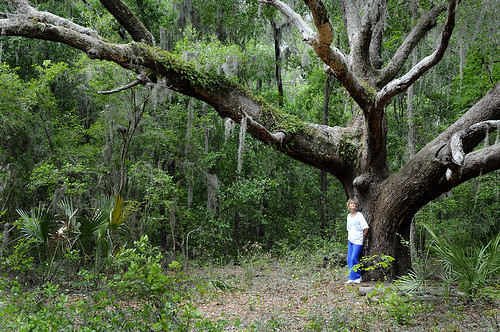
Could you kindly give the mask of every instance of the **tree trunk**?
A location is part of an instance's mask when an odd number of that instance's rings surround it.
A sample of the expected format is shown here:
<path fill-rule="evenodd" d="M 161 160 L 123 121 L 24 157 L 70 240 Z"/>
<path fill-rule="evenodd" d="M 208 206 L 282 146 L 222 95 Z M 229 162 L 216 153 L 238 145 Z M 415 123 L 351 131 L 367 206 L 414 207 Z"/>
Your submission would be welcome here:
<path fill-rule="evenodd" d="M 283 87 L 281 70 L 281 66 L 282 58 L 280 45 L 281 45 L 282 36 L 282 32 L 283 26 L 278 26 L 274 20 L 271 20 L 271 25 L 273 30 L 273 34 L 275 54 L 275 76 L 277 85 L 278 93 L 278 102 L 279 106 L 283 106 L 283 102 L 284 94 Z"/>
<path fill-rule="evenodd" d="M 410 159 L 414 156 L 416 147 L 416 134 L 414 116 L 414 90 L 415 86 L 413 85 L 408 88 L 407 99 L 408 139 L 407 146 L 407 151 L 408 159 Z M 409 241 L 410 249 L 410 256 L 413 262 L 416 258 L 417 254 L 415 239 L 416 229 L 415 224 L 415 220 L 413 217 L 411 220 Z M 412 22 L 416 22 L 417 16 L 417 7 L 416 0 L 412 0 L 411 5 Z M 416 66 L 418 62 L 418 45 L 413 51 L 411 56 L 412 60 L 412 67 Z"/>
<path fill-rule="evenodd" d="M 328 227 L 328 219 L 326 214 L 326 210 L 327 184 L 327 173 L 325 170 L 321 170 L 320 175 L 320 189 L 321 193 L 320 206 L 320 227 L 323 235 L 326 235 L 325 232 Z M 329 74 L 328 74 L 325 80 L 325 93 L 323 107 L 322 125 L 328 125 L 328 111 L 330 98 L 334 81 L 334 76 Z"/>
<path fill-rule="evenodd" d="M 169 214 L 170 234 L 172 242 L 172 248 L 173 260 L 175 261 L 177 260 L 176 245 L 176 235 L 177 221 L 175 209 L 178 200 L 174 200 L 171 204 L 170 208 L 169 209 Z"/>

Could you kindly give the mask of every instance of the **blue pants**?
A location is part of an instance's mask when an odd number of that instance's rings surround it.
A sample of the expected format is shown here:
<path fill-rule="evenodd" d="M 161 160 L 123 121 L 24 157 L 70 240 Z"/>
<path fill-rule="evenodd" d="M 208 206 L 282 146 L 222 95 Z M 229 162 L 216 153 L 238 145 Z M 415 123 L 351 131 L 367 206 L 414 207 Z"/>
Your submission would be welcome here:
<path fill-rule="evenodd" d="M 348 242 L 348 250 L 347 261 L 348 267 L 350 272 L 349 277 L 350 280 L 355 280 L 360 278 L 361 276 L 361 272 L 359 268 L 355 271 L 352 270 L 355 265 L 359 264 L 359 260 L 363 247 L 363 245 L 358 245 L 352 244 L 349 240 Z"/>

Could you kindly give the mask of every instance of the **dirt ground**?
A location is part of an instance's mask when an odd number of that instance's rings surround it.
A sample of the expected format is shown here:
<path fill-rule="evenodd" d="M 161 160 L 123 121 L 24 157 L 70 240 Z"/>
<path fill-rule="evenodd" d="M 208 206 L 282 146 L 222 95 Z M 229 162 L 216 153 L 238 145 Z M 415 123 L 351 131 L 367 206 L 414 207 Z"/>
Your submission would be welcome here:
<path fill-rule="evenodd" d="M 359 287 L 376 287 L 378 295 L 391 288 L 393 284 L 387 283 L 364 282 L 354 286 L 346 285 L 343 271 L 324 269 L 312 271 L 281 264 L 256 265 L 213 268 L 207 274 L 213 289 L 198 298 L 195 305 L 202 313 L 203 317 L 213 321 L 224 320 L 228 322 L 224 329 L 228 331 L 500 331 L 499 301 L 470 301 L 457 297 L 435 297 L 425 300 L 410 301 L 403 297 L 380 296 L 379 301 L 374 301 L 371 295 L 363 296 L 358 295 Z"/>

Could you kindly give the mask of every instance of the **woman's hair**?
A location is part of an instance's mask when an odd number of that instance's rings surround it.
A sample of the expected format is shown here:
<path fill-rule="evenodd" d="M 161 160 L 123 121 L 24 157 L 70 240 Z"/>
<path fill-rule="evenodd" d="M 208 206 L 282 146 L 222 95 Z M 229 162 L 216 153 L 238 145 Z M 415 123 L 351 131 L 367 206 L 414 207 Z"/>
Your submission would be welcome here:
<path fill-rule="evenodd" d="M 358 205 L 358 203 L 356 199 L 350 198 L 349 200 L 348 198 L 347 205 L 348 207 L 351 202 L 357 205 Z"/>

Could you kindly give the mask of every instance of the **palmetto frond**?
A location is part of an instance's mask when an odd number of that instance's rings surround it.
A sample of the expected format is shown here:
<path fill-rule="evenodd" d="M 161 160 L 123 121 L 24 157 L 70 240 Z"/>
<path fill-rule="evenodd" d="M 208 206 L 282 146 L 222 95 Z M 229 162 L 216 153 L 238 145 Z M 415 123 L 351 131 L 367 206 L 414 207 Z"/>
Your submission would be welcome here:
<path fill-rule="evenodd" d="M 124 202 L 120 195 L 117 195 L 113 209 L 110 213 L 109 226 L 110 230 L 117 230 L 123 223 L 126 217 L 136 210 L 140 205 L 137 201 L 133 201 L 124 206 Z"/>
<path fill-rule="evenodd" d="M 21 219 L 19 219 L 20 230 L 23 237 L 27 239 L 32 239 L 41 244 L 47 243 L 50 235 L 57 227 L 56 223 L 49 215 L 47 209 L 41 205 L 37 208 L 32 208 L 29 213 L 26 211 L 19 209 L 16 210 L 19 215 L 20 215 Z"/>
<path fill-rule="evenodd" d="M 109 210 L 105 210 L 97 208 L 93 209 L 91 214 L 82 224 L 80 228 L 80 233 L 81 231 L 82 236 L 97 235 L 99 238 L 103 236 L 107 228 L 109 219 Z"/>
<path fill-rule="evenodd" d="M 79 229 L 80 233 L 82 237 L 92 236 L 96 236 L 101 239 L 105 234 L 109 224 L 109 215 L 113 205 L 113 199 L 109 197 L 100 197 L 94 202 L 93 206 L 90 210 L 90 213 L 86 217 L 82 219 L 82 224 Z"/>
<path fill-rule="evenodd" d="M 62 222 L 70 229 L 75 220 L 78 209 L 74 208 L 72 200 L 65 198 L 58 202 L 57 207 L 61 210 L 61 214 L 58 215 L 62 218 Z"/>
<path fill-rule="evenodd" d="M 485 245 L 474 244 L 466 241 L 453 241 L 437 236 L 429 226 L 424 224 L 424 226 L 434 240 L 434 244 L 431 248 L 438 256 L 440 260 L 451 268 L 452 272 L 460 282 L 460 286 L 466 290 L 469 294 L 473 295 L 487 284 L 488 280 L 500 272 L 500 233 Z"/>

